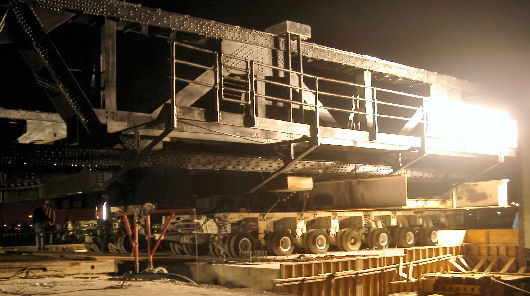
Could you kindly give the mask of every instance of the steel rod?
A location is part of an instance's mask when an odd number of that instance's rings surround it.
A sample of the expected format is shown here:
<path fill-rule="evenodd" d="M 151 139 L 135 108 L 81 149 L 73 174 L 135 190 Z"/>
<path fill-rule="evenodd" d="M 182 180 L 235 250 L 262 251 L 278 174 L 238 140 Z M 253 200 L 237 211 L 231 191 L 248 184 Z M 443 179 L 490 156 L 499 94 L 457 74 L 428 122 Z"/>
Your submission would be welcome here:
<path fill-rule="evenodd" d="M 215 66 L 207 66 L 200 64 L 191 62 L 178 59 L 174 58 L 174 62 L 177 63 L 185 65 L 202 69 L 213 71 L 215 70 Z"/>
<path fill-rule="evenodd" d="M 211 50 L 203 49 L 205 48 L 198 47 L 188 44 L 176 41 L 173 41 L 175 45 L 186 48 L 191 49 L 198 51 L 205 52 L 203 53 L 215 54 L 216 52 Z"/>
<path fill-rule="evenodd" d="M 215 87 L 215 85 L 209 84 L 204 83 L 195 81 L 193 80 L 186 79 L 178 77 L 175 76 L 174 79 L 175 80 L 188 83 L 196 84 L 211 88 L 214 87 Z"/>

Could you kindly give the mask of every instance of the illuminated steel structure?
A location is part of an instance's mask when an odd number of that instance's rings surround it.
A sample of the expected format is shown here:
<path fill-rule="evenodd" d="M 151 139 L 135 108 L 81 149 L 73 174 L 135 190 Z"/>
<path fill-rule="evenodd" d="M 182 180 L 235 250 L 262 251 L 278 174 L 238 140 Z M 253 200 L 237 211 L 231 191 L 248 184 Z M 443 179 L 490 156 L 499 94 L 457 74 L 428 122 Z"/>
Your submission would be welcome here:
<path fill-rule="evenodd" d="M 271 177 L 250 190 L 255 191 L 282 173 L 359 176 L 407 174 L 411 177 L 440 176 L 449 184 L 457 183 L 513 154 L 516 146 L 514 123 L 502 112 L 481 113 L 480 109 L 460 104 L 470 98 L 484 96 L 476 85 L 453 77 L 311 43 L 309 26 L 287 21 L 268 28 L 266 32 L 247 29 L 120 1 L 14 1 L 7 11 L 13 13 L 20 31 L 30 42 L 49 74 L 48 80 L 35 72 L 36 81 L 46 89 L 59 114 L 1 109 L 3 118 L 21 119 L 38 126 L 19 138 L 19 143 L 49 143 L 66 136 L 70 143 L 97 143 L 88 149 L 51 146 L 45 147 L 3 146 L 1 162 L 9 165 L 80 166 L 87 168 L 129 168 L 160 165 L 195 170 L 274 172 Z M 149 113 L 118 110 L 116 68 L 117 30 L 164 38 L 173 45 L 168 47 L 172 61 L 171 98 L 153 98 L 164 104 Z M 79 16 L 105 17 L 101 30 L 101 104 L 95 109 L 46 33 L 58 26 Z M 162 142 L 186 143 L 191 140 L 194 144 L 224 143 L 227 148 L 202 151 L 158 151 Z M 122 174 L 118 173 L 113 179 L 86 186 L 102 190 Z M 459 167 L 439 166 L 445 156 Z M 123 147 L 141 152 L 138 156 L 111 147 Z M 79 123 L 85 132 L 79 132 Z"/>
<path fill-rule="evenodd" d="M 70 0 L 12 1 L 7 10 L 13 15 L 13 27 L 32 46 L 34 57 L 25 59 L 28 65 L 40 60 L 41 68 L 30 67 L 38 84 L 45 88 L 58 114 L 21 110 L 0 109 L 0 116 L 38 124 L 38 128 L 29 130 L 18 139 L 19 143 L 1 146 L 0 163 L 17 169 L 31 167 L 86 168 L 66 178 L 42 184 L 38 194 L 30 193 L 38 198 L 62 196 L 106 189 L 130 169 L 170 167 L 188 171 L 260 173 L 253 183 L 241 186 L 245 192 L 276 191 L 306 191 L 312 188 L 278 187 L 277 181 L 288 175 L 302 175 L 316 181 L 328 181 L 338 176 L 348 179 L 387 176 L 400 184 L 386 190 L 383 197 L 373 199 L 373 207 L 404 206 L 415 182 L 419 184 L 414 197 L 439 197 L 463 183 L 473 181 L 514 156 L 516 145 L 514 121 L 503 112 L 465 105 L 467 100 L 485 96 L 477 85 L 445 75 L 311 43 L 311 30 L 309 26 L 288 21 L 257 31 L 120 1 Z M 328 236 L 344 235 L 360 237 L 351 225 L 358 224 L 370 233 L 371 246 L 388 246 L 386 225 L 401 229 L 395 234 L 406 246 L 414 235 L 407 225 L 422 227 L 423 240 L 433 243 L 433 218 L 439 212 L 430 212 L 423 223 L 421 214 L 406 211 L 315 213 L 312 218 L 306 213 L 271 213 L 267 212 L 195 217 L 215 253 L 219 244 L 234 249 L 240 243 L 249 245 L 253 239 L 236 232 L 242 221 L 257 221 L 258 241 L 267 248 L 272 243 L 276 254 L 292 252 L 291 234 L 310 242 L 310 251 L 322 252 Z M 169 77 L 157 77 L 170 91 L 170 97 L 150 98 L 155 108 L 145 108 L 144 112 L 119 109 L 123 104 L 118 97 L 117 60 L 117 34 L 119 30 L 146 38 L 166 40 Z M 100 37 L 99 102 L 91 102 L 47 33 L 70 20 L 100 25 Z M 194 241 L 190 233 L 178 233 L 179 225 L 171 225 L 176 232 L 174 241 L 187 245 Z M 22 195 L 2 192 L 2 202 L 21 200 Z M 137 73 L 127 73 L 136 82 L 154 78 Z M 62 138 L 70 145 L 26 145 L 52 143 Z M 284 221 L 288 226 L 291 232 L 282 231 Z M 186 217 L 178 217 L 185 225 Z M 392 194 L 397 187 L 400 194 Z"/>

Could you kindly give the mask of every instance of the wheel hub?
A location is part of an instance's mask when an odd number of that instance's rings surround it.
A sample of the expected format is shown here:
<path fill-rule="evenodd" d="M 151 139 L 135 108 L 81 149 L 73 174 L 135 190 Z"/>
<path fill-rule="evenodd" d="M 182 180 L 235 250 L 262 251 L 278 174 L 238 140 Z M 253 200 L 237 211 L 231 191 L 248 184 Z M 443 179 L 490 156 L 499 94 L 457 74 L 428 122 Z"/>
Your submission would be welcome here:
<path fill-rule="evenodd" d="M 291 239 L 288 237 L 283 236 L 280 240 L 279 246 L 281 250 L 285 252 L 289 250 L 291 247 Z"/>
<path fill-rule="evenodd" d="M 413 244 L 414 242 L 414 233 L 413 233 L 410 231 L 408 231 L 405 236 L 405 240 L 407 243 L 408 244 Z"/>
<path fill-rule="evenodd" d="M 382 246 L 386 246 L 388 243 L 388 235 L 385 233 L 381 233 L 379 236 L 378 240 L 380 245 Z"/>
<path fill-rule="evenodd" d="M 315 244 L 318 249 L 325 249 L 327 244 L 327 240 L 325 236 L 323 235 L 318 235 L 315 240 Z"/>
<path fill-rule="evenodd" d="M 250 251 L 252 246 L 252 242 L 247 238 L 242 238 L 239 243 L 238 246 L 240 252 L 246 252 Z"/>

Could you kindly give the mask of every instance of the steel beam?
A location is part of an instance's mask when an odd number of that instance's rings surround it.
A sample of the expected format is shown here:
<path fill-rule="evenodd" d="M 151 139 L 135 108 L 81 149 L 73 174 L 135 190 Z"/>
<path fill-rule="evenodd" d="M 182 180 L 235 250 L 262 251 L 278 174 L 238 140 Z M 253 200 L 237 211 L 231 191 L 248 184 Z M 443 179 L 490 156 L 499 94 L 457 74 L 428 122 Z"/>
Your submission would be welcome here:
<path fill-rule="evenodd" d="M 65 146 L 17 144 L 5 144 L 0 147 L 0 164 L 5 167 L 31 168 L 38 167 L 67 168 L 86 168 L 109 169 L 118 168 L 124 166 L 137 156 L 136 152 L 132 151 L 113 149 L 89 149 L 77 147 Z M 250 156 L 196 152 L 170 151 L 150 151 L 143 159 L 136 164 L 137 167 L 157 167 L 174 168 L 195 171 L 234 171 L 271 173 L 280 169 L 285 164 L 281 158 L 262 155 Z M 359 178 L 371 176 L 385 176 L 393 171 L 392 167 L 387 165 L 373 165 L 355 161 L 298 160 L 284 172 L 289 173 L 331 175 L 339 175 Z M 414 179 L 425 179 L 448 178 L 447 174 L 440 171 L 414 168 L 405 170 L 401 172 Z M 454 173 L 449 178 L 456 180 L 463 177 L 464 173 L 458 174 Z"/>
<path fill-rule="evenodd" d="M 106 110 L 117 110 L 117 99 L 116 95 L 117 83 L 117 57 L 116 50 L 117 52 L 116 29 L 116 22 L 107 19 L 101 29 L 101 58 L 102 62 L 101 69 L 101 74 L 102 88 L 101 95 Z"/>
<path fill-rule="evenodd" d="M 45 112 L 10 109 L 0 108 L 0 118 L 7 118 L 17 120 L 31 120 L 47 122 L 64 123 L 63 119 L 61 117 L 58 113 Z"/>
<path fill-rule="evenodd" d="M 55 10 L 62 10 L 77 11 L 91 15 L 103 16 L 129 22 L 137 23 L 179 31 L 197 34 L 212 38 L 223 39 L 246 43 L 268 48 L 275 48 L 274 43 L 275 34 L 242 28 L 240 27 L 180 14 L 147 7 L 122 1 L 108 0 L 104 1 L 92 0 L 33 0 L 38 6 Z M 336 49 L 308 42 L 302 41 L 301 46 L 302 55 L 308 58 L 326 61 L 372 71 L 394 75 L 426 83 L 442 85 L 453 88 L 461 88 L 471 92 L 477 91 L 477 87 L 469 82 L 449 76 L 388 61 L 369 56 Z M 296 50 L 296 46 L 291 46 L 292 50 Z"/>

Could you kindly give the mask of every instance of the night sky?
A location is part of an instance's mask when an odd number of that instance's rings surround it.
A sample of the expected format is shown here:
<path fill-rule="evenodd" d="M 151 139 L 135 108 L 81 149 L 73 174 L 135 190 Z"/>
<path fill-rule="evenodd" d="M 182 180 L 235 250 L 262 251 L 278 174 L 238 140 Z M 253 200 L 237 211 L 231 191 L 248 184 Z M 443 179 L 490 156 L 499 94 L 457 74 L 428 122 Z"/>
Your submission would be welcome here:
<path fill-rule="evenodd" d="M 412 1 L 246 1 L 240 0 L 221 1 L 139 1 L 142 5 L 156 7 L 248 28 L 262 30 L 271 25 L 287 19 L 312 26 L 312 42 L 397 62 L 407 65 L 434 71 L 481 83 L 498 94 L 501 106 L 507 101 L 519 108 L 522 103 L 529 106 L 530 84 L 530 1 L 504 0 L 500 1 L 458 0 L 442 1 L 434 0 Z"/>

